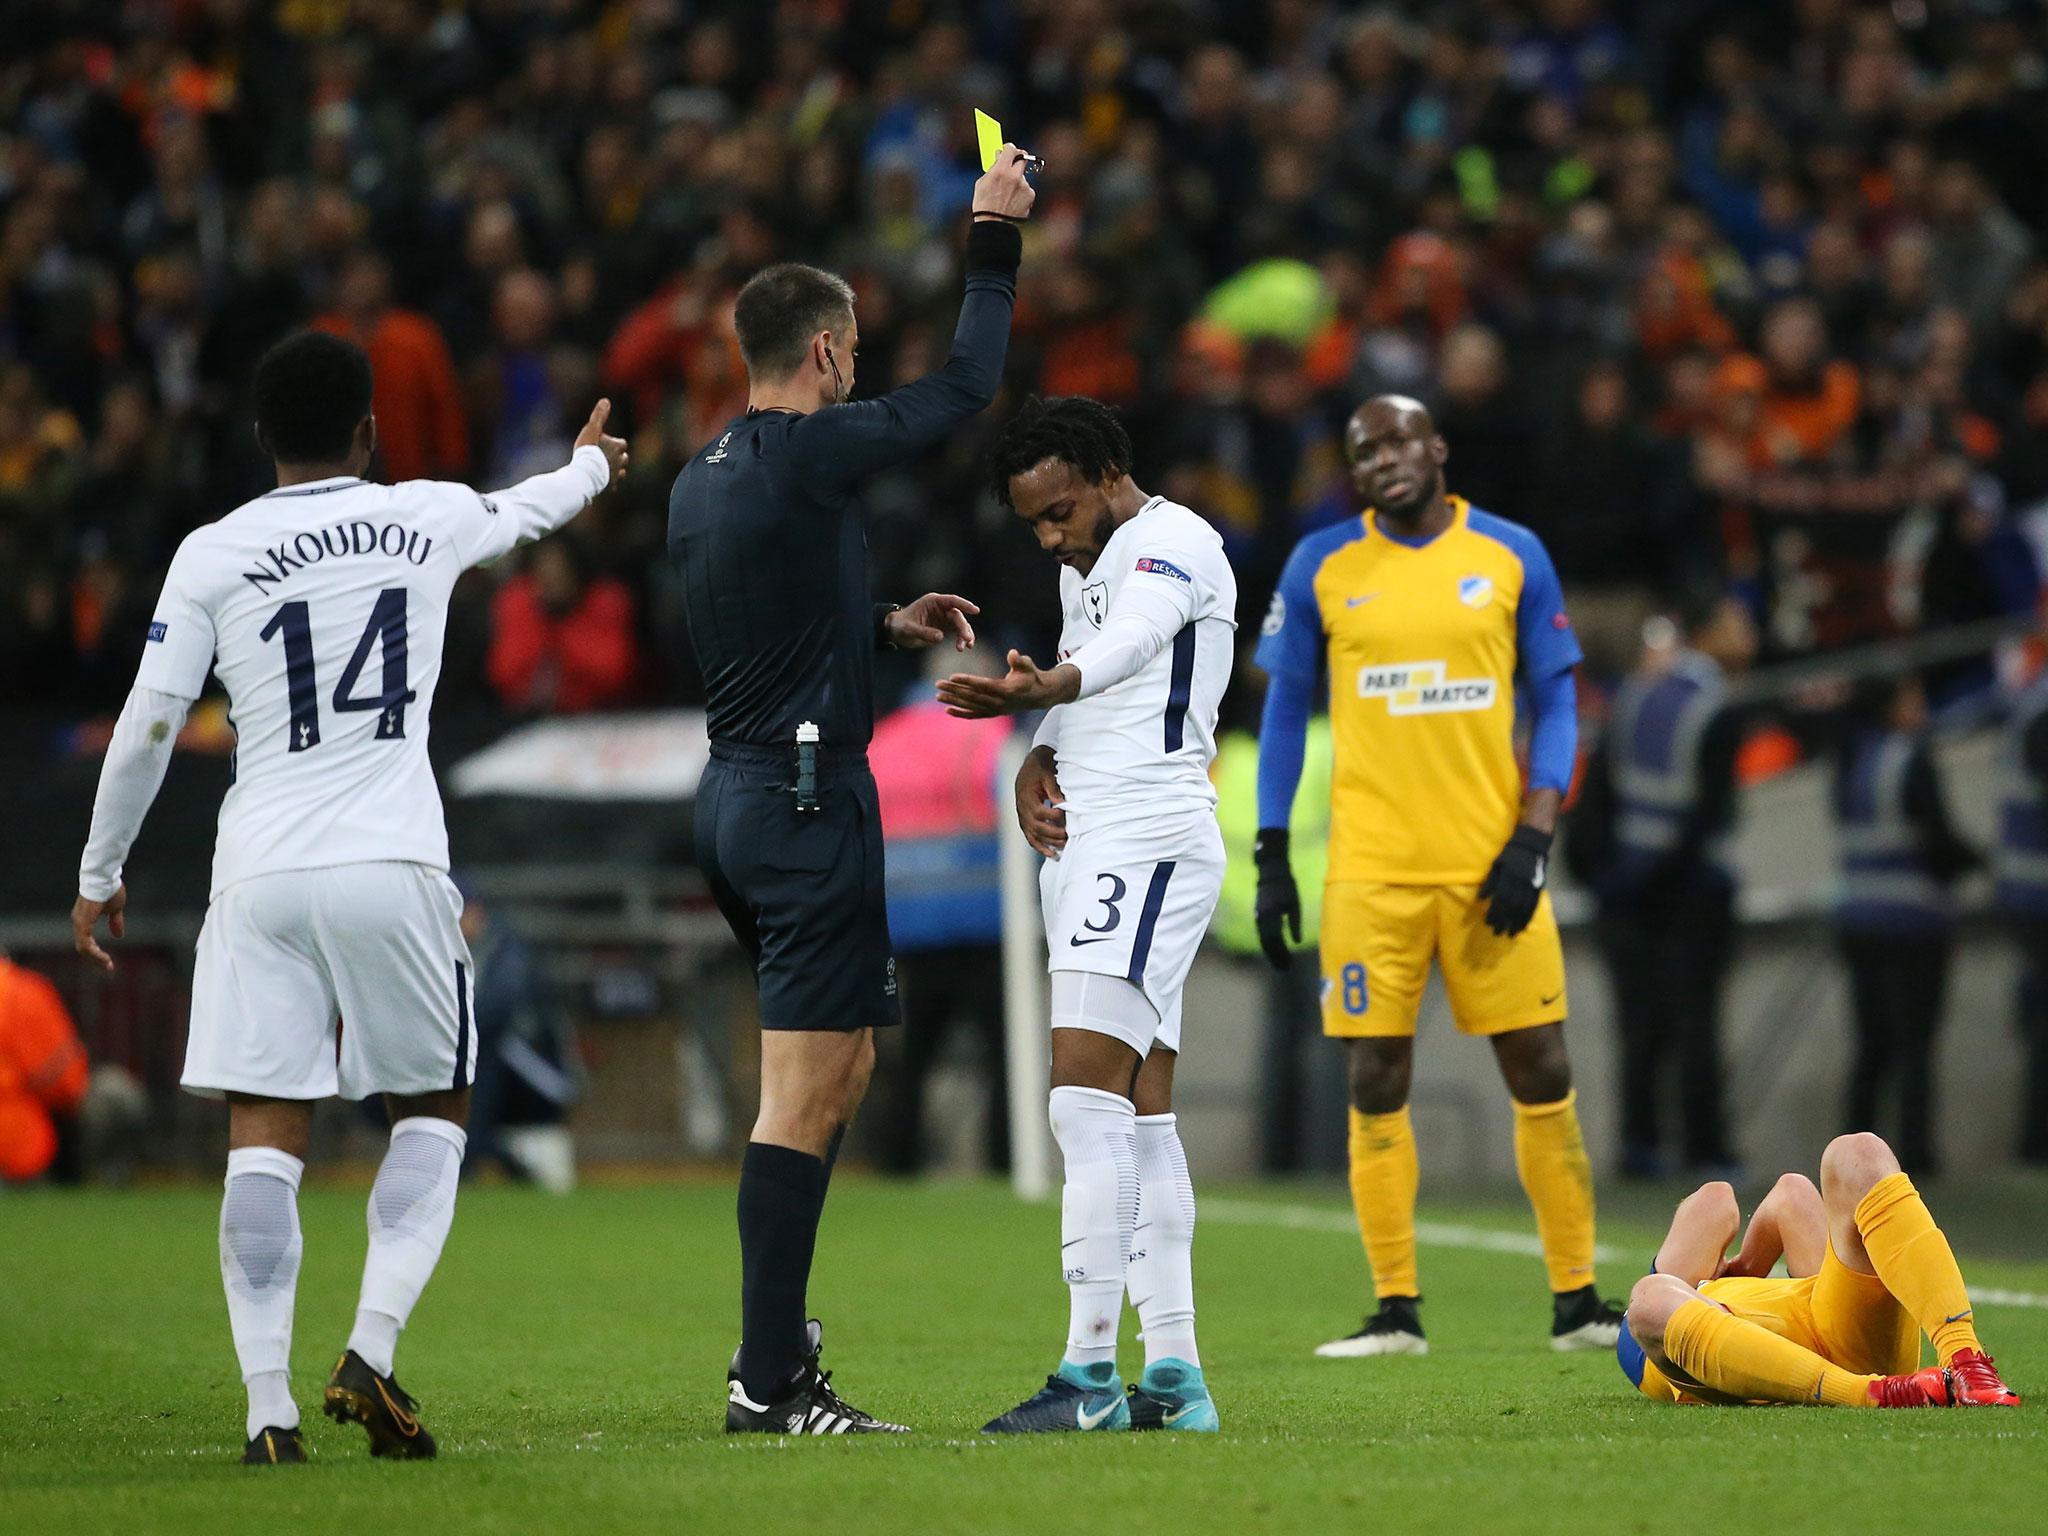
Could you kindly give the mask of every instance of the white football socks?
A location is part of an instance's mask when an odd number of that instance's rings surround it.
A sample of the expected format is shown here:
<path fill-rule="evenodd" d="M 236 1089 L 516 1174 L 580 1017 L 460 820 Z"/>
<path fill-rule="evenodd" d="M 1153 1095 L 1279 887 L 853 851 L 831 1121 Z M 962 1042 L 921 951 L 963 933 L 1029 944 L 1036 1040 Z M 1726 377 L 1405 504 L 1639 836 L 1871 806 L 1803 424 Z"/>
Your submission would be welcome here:
<path fill-rule="evenodd" d="M 1191 1256 L 1196 1214 L 1194 1194 L 1174 1113 L 1135 1118 L 1136 1151 L 1140 1191 L 1139 1217 L 1129 1264 L 1129 1294 L 1140 1321 L 1147 1368 L 1164 1359 L 1177 1359 L 1198 1366 Z"/>
<path fill-rule="evenodd" d="M 393 1124 L 390 1143 L 374 1182 L 367 1209 L 369 1243 L 355 1325 L 348 1344 L 378 1375 L 390 1376 L 397 1338 L 435 1267 L 451 1226 L 467 1133 L 450 1121 L 415 1115 Z"/>
<path fill-rule="evenodd" d="M 1134 1107 L 1129 1099 L 1103 1090 L 1065 1086 L 1050 1090 L 1050 1122 L 1066 1162 L 1062 1207 L 1062 1270 L 1070 1292 L 1070 1327 L 1064 1358 L 1083 1366 L 1115 1361 L 1118 1328 L 1139 1198 Z"/>
<path fill-rule="evenodd" d="M 232 1333 L 248 1396 L 246 1437 L 252 1439 L 265 1428 L 295 1428 L 301 1420 L 289 1388 L 289 1361 L 296 1287 L 304 1245 L 295 1201 L 305 1166 L 300 1159 L 274 1147 L 247 1147 L 229 1152 L 219 1228 L 219 1253 Z"/>

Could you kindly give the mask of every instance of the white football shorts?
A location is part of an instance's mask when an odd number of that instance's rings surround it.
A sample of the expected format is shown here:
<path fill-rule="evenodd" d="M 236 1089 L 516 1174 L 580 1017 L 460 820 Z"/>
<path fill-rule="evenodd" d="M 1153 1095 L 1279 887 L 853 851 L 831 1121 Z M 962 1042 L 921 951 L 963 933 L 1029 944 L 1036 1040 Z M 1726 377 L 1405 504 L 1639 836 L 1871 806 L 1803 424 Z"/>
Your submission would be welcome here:
<path fill-rule="evenodd" d="M 1039 878 L 1050 973 L 1068 971 L 1120 977 L 1140 987 L 1157 1014 L 1157 1026 L 1146 1039 L 1105 1026 L 1144 1057 L 1155 1043 L 1177 1053 L 1180 1047 L 1183 988 L 1219 898 L 1225 865 L 1222 839 L 1213 808 L 1200 806 L 1155 813 L 1105 813 L 1092 824 L 1069 810 L 1069 839 L 1058 859 L 1045 861 Z"/>
<path fill-rule="evenodd" d="M 214 895 L 198 940 L 183 1087 L 205 1098 L 235 1092 L 288 1100 L 421 1094 L 469 1086 L 474 1077 L 477 1041 L 473 1019 L 474 966 L 458 924 L 463 900 L 445 873 L 412 862 L 368 862 L 260 875 L 236 882 Z"/>

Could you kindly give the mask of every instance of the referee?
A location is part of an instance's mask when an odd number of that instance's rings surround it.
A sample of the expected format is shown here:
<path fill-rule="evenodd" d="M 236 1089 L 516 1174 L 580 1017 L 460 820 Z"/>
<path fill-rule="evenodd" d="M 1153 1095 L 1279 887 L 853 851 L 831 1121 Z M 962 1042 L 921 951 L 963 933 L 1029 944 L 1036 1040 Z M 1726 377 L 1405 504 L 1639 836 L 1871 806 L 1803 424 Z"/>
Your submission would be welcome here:
<path fill-rule="evenodd" d="M 682 469 L 670 496 L 669 553 L 683 580 L 689 636 L 707 689 L 711 759 L 697 793 L 697 858 L 727 923 L 756 965 L 762 1028 L 761 1106 L 742 1165 L 738 1201 L 742 1262 L 742 1342 L 728 1376 L 727 1431 L 818 1434 L 902 1431 L 840 1400 L 819 1368 L 819 1329 L 806 1321 L 806 1287 L 834 1153 L 870 1078 L 874 1028 L 899 1021 L 885 906 L 879 804 L 865 754 L 872 732 L 872 655 L 879 647 L 971 646 L 973 604 L 950 594 L 928 594 L 905 607 L 871 602 L 861 481 L 918 455 L 992 401 L 1002 375 L 1021 248 L 1019 225 L 1035 201 L 1022 152 L 1007 144 L 973 190 L 964 300 L 949 361 L 936 373 L 877 399 L 850 404 L 858 339 L 853 290 L 838 276 L 793 262 L 762 270 L 739 293 L 733 319 L 750 380 L 749 409 Z"/>

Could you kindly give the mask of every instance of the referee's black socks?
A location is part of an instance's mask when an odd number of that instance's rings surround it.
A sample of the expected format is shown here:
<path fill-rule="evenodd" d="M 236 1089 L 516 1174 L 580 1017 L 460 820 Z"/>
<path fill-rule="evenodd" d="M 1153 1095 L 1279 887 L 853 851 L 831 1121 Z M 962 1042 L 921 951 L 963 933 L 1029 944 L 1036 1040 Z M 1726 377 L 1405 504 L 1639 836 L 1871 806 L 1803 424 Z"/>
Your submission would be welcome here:
<path fill-rule="evenodd" d="M 778 1145 L 750 1141 L 743 1156 L 738 1195 L 738 1221 L 742 1255 L 743 1336 L 739 1360 L 741 1383 L 749 1398 L 761 1405 L 772 1401 L 803 1357 L 806 1343 L 806 1293 L 826 1184 L 826 1165 L 820 1157 Z"/>

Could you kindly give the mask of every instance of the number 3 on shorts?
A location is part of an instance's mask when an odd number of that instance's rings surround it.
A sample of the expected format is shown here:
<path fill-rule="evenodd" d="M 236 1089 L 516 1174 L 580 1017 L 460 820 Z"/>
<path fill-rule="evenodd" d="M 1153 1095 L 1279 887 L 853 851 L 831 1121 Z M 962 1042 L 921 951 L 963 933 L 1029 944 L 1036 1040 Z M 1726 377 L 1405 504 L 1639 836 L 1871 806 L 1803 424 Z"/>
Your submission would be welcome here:
<path fill-rule="evenodd" d="M 1341 1000 L 1345 1012 L 1353 1017 L 1365 1015 L 1368 1007 L 1367 979 L 1365 968 L 1362 963 L 1352 962 L 1345 965 L 1341 973 Z"/>

